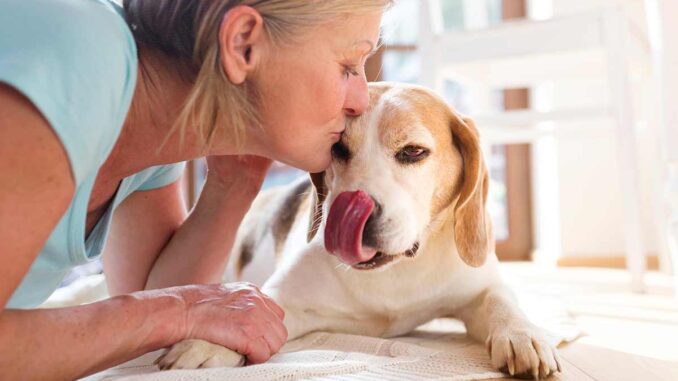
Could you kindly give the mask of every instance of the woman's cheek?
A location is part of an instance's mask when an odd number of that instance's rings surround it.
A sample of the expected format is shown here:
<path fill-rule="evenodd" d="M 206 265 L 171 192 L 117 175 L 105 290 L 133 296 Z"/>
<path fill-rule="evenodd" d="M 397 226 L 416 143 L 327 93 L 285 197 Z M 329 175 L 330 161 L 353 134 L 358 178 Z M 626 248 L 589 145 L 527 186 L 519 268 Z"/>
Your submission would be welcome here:
<path fill-rule="evenodd" d="M 328 101 L 328 106 L 327 108 L 331 116 L 330 120 L 334 120 L 342 116 L 348 89 L 348 81 L 343 80 L 335 81 L 333 88 L 334 89 L 331 93 L 331 102 Z"/>

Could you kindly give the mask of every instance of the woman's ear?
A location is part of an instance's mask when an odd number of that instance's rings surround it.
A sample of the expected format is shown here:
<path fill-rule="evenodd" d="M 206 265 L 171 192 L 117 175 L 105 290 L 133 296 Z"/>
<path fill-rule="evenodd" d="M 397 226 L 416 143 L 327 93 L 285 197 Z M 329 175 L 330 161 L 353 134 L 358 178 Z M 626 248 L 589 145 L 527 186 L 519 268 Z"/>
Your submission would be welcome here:
<path fill-rule="evenodd" d="M 260 60 L 265 35 L 263 19 L 257 10 L 248 6 L 241 5 L 228 10 L 223 18 L 219 31 L 219 51 L 221 64 L 229 81 L 236 85 L 242 84 L 250 73 L 254 70 Z"/>

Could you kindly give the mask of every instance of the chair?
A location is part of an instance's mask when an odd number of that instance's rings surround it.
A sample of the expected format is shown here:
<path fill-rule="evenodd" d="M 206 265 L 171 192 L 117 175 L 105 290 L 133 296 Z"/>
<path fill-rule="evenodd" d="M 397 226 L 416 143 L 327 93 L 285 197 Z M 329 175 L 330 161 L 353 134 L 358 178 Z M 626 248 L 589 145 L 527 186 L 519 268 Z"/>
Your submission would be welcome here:
<path fill-rule="evenodd" d="M 673 19 L 678 9 L 678 2 L 671 0 L 646 0 L 645 5 L 647 9 L 646 13 L 652 51 L 656 98 L 662 100 L 656 104 L 659 117 L 660 132 L 659 137 L 660 155 L 665 168 L 661 168 L 660 183 L 656 194 L 658 199 L 663 200 L 658 205 L 659 241 L 665 245 L 662 249 L 666 251 L 671 262 L 674 282 L 674 296 L 678 298 L 678 127 L 678 112 L 673 105 L 678 95 L 678 48 L 672 39 L 678 32 L 678 27 Z"/>
<path fill-rule="evenodd" d="M 530 142 L 537 149 L 548 151 L 550 138 L 568 128 L 567 122 L 604 118 L 612 120 L 617 131 L 617 151 L 621 172 L 620 188 L 623 192 L 625 243 L 627 266 L 631 274 L 631 289 L 638 292 L 644 289 L 643 275 L 646 269 L 642 233 L 634 113 L 632 105 L 628 49 L 646 49 L 646 43 L 631 33 L 625 17 L 619 8 L 610 8 L 540 21 L 528 20 L 512 21 L 484 29 L 463 31 L 444 31 L 440 0 L 422 0 L 420 4 L 419 43 L 421 62 L 421 84 L 442 93 L 445 80 L 454 80 L 477 90 L 492 87 L 532 87 L 554 78 L 574 78 L 600 75 L 601 71 L 607 73 L 609 103 L 596 107 L 578 107 L 556 110 L 541 110 L 533 109 L 474 115 L 485 142 L 500 144 Z M 554 168 L 540 168 L 533 179 L 536 200 L 535 211 L 536 260 L 541 257 L 540 251 L 547 250 L 559 254 L 561 246 L 557 213 L 558 195 L 548 185 L 557 180 Z"/>

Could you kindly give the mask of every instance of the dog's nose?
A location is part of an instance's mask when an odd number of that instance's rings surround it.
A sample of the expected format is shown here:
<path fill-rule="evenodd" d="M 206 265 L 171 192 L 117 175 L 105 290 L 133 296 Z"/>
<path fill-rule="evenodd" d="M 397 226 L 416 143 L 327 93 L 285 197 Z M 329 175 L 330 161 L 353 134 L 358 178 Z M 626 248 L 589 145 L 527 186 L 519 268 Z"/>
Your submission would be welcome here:
<path fill-rule="evenodd" d="M 379 233 L 378 225 L 382 212 L 382 206 L 377 200 L 372 197 L 374 204 L 374 208 L 367 221 L 363 231 L 362 241 L 363 245 L 374 248 L 378 248 L 378 231 Z"/>

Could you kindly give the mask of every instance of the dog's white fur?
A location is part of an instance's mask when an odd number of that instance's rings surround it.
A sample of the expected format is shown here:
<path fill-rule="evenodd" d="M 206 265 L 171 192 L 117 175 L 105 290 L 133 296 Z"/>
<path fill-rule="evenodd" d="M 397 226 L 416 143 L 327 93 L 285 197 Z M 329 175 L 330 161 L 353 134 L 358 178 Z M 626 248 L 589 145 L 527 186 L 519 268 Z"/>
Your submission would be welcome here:
<path fill-rule="evenodd" d="M 544 377 L 560 369 L 557 352 L 548 342 L 539 328 L 530 323 L 518 308 L 512 293 L 500 279 L 491 228 L 485 209 L 487 179 L 476 131 L 471 121 L 460 117 L 440 99 L 423 88 L 391 84 L 370 85 L 370 105 L 367 112 L 348 127 L 342 140 L 352 154 L 348 161 L 336 159 L 324 174 L 314 176 L 316 201 L 310 196 L 293 194 L 304 186 L 298 183 L 263 194 L 255 203 L 242 225 L 233 254 L 241 270 L 245 244 L 249 254 L 256 252 L 252 264 L 262 252 L 281 252 L 273 274 L 263 286 L 263 291 L 273 297 L 286 311 L 285 323 L 291 340 L 313 331 L 330 331 L 384 337 L 406 334 L 419 325 L 437 317 L 453 316 L 463 320 L 471 337 L 486 344 L 494 366 L 510 373 Z M 339 192 L 364 190 L 382 205 L 382 214 L 378 222 L 379 250 L 385 253 L 405 253 L 417 241 L 420 246 L 415 256 L 398 255 L 394 261 L 374 270 L 359 270 L 342 263 L 323 249 L 323 233 L 329 207 Z M 180 368 L 206 366 L 231 366 L 242 361 L 242 357 L 225 348 L 198 340 L 189 340 L 176 345 L 159 361 L 162 368 Z M 394 159 L 394 154 L 406 144 L 430 149 L 430 155 L 416 164 L 403 164 Z M 289 206 L 291 196 L 298 197 L 292 223 L 284 230 L 271 227 L 276 215 Z M 317 232 L 306 245 L 307 230 L 312 224 Z M 309 214 L 315 204 L 321 209 Z"/>

